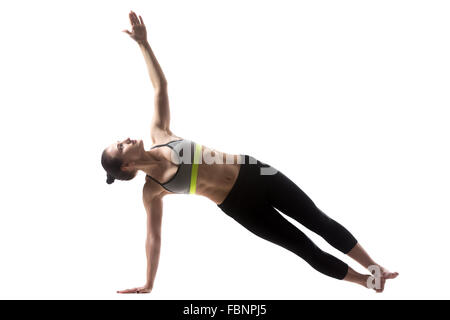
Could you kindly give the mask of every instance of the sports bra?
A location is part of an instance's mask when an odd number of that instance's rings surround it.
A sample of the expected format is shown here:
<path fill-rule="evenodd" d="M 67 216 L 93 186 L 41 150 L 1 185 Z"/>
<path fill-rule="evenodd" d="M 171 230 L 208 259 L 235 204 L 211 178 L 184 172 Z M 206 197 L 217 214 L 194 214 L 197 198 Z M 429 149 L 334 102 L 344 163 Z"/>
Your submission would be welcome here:
<path fill-rule="evenodd" d="M 186 139 L 181 139 L 177 140 L 174 140 L 164 144 L 156 145 L 150 148 L 151 149 L 164 146 L 170 147 L 176 156 L 171 159 L 177 163 L 178 167 L 177 171 L 173 177 L 163 184 L 154 178 L 147 174 L 147 176 L 169 191 L 174 193 L 187 194 L 195 194 L 198 170 L 198 165 L 201 160 L 202 145 Z"/>

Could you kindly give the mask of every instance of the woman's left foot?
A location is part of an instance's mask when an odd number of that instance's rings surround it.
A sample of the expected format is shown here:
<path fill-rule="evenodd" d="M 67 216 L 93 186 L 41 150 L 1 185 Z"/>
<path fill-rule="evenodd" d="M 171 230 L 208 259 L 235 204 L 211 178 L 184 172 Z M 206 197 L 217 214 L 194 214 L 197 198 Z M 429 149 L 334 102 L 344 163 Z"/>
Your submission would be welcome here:
<path fill-rule="evenodd" d="M 399 274 L 398 272 L 391 272 L 385 268 L 379 265 L 375 266 L 379 268 L 379 270 L 375 270 L 375 275 L 379 274 L 379 288 L 375 288 L 375 291 L 379 293 L 383 292 L 385 285 L 386 280 L 388 279 L 392 279 L 396 278 Z"/>

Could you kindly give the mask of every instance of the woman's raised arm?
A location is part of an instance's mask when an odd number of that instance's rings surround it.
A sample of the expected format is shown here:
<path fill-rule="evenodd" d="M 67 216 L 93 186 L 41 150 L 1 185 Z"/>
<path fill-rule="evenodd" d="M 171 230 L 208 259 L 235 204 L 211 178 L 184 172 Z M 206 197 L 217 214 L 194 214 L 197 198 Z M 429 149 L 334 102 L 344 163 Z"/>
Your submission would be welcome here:
<path fill-rule="evenodd" d="M 169 124 L 170 126 L 170 113 L 167 89 L 167 81 L 163 72 L 147 40 L 147 31 L 141 16 L 137 17 L 135 13 L 131 10 L 129 16 L 132 27 L 132 32 L 126 30 L 122 30 L 138 43 L 142 51 L 148 70 L 152 84 L 154 88 L 155 97 L 154 104 L 155 106 L 154 113 L 151 125 L 151 131 L 153 135 L 155 130 L 159 130 L 170 131 Z"/>

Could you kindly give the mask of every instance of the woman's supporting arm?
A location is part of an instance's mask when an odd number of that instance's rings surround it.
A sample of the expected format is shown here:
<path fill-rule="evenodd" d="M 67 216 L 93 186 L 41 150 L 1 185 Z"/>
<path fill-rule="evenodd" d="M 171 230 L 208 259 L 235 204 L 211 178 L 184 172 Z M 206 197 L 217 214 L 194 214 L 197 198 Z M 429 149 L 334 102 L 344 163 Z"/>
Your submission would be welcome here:
<path fill-rule="evenodd" d="M 147 216 L 147 223 L 146 252 L 147 259 L 146 282 L 144 286 L 118 291 L 118 293 L 149 293 L 152 291 L 155 278 L 158 267 L 160 254 L 161 238 L 162 210 L 162 197 L 147 183 L 145 183 L 143 191 L 143 201 Z"/>
<path fill-rule="evenodd" d="M 161 240 L 162 209 L 162 201 L 161 197 L 155 196 L 149 200 L 145 200 L 144 196 L 144 204 L 146 209 L 147 215 L 147 232 L 146 245 L 147 267 L 147 280 L 145 286 L 152 290 L 158 267 L 160 254 Z"/>

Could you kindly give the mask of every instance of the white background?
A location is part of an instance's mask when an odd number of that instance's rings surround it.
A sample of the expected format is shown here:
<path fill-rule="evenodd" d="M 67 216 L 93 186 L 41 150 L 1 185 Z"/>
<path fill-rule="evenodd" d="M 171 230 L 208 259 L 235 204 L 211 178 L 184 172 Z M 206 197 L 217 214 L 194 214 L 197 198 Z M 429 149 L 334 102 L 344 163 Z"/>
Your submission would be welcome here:
<path fill-rule="evenodd" d="M 386 299 L 449 298 L 448 290 L 449 163 L 450 5 L 447 1 L 166 1 L 9 1 L 0 3 L 1 206 L 0 225 L 0 299 L 36 299 L 316 299 Z M 139 46 L 120 30 L 130 27 L 128 16 L 130 9 L 143 16 L 148 30 L 148 39 L 168 79 L 172 130 L 176 134 L 224 152 L 250 154 L 282 171 L 302 188 L 323 211 L 350 230 L 375 260 L 400 276 L 388 282 L 382 294 L 320 274 L 292 252 L 253 235 L 218 209 L 213 202 L 201 196 L 173 195 L 165 197 L 160 265 L 151 295 L 118 295 L 115 291 L 145 284 L 145 212 L 141 198 L 144 175 L 141 171 L 134 180 L 106 185 L 106 173 L 100 163 L 101 151 L 112 142 L 126 138 L 143 139 L 146 150 L 150 147 L 149 125 L 153 109 L 153 90 Z M 362 272 L 361 266 L 327 244 L 323 239 L 288 218 L 325 250 Z"/>

